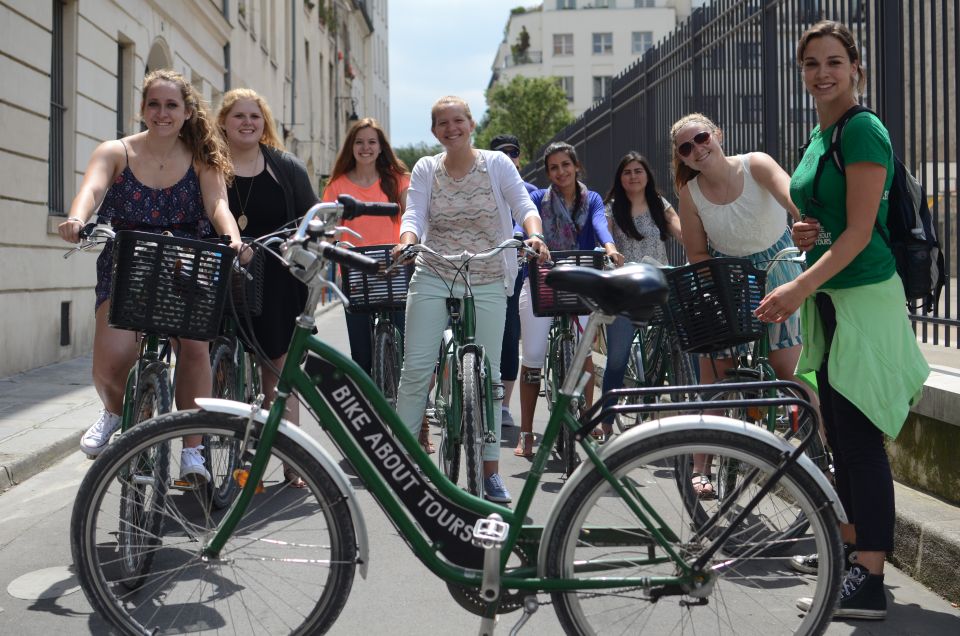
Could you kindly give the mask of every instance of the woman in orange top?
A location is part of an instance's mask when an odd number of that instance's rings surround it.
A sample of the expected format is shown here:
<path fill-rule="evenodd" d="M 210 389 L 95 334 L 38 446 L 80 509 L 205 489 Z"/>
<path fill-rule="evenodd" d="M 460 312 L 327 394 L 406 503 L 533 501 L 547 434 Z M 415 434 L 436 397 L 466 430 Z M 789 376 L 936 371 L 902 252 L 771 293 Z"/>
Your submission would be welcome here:
<path fill-rule="evenodd" d="M 400 217 L 405 206 L 410 177 L 406 165 L 396 157 L 381 127 L 374 118 L 362 118 L 351 127 L 336 160 L 332 175 L 323 195 L 323 202 L 333 202 L 343 193 L 361 201 L 400 203 L 400 213 L 394 217 L 363 217 L 343 222 L 346 226 L 362 235 L 362 239 L 346 238 L 354 245 L 396 244 L 399 239 Z M 372 363 L 371 328 L 371 314 L 346 312 L 346 316 L 351 354 L 354 361 L 369 374 Z M 391 318 L 402 332 L 404 328 L 404 311 L 395 311 Z"/>

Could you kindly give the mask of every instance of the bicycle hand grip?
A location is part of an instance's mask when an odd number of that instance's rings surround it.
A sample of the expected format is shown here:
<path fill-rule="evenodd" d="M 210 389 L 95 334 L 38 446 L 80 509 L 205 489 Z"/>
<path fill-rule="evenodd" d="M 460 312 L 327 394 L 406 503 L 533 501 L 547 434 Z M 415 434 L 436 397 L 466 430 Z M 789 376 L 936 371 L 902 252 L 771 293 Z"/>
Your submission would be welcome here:
<path fill-rule="evenodd" d="M 78 235 L 80 239 L 90 238 L 89 237 L 92 232 L 98 225 L 96 222 L 90 222 L 86 224 L 79 230 Z"/>
<path fill-rule="evenodd" d="M 328 244 L 322 244 L 321 253 L 324 258 L 350 268 L 358 270 L 364 273 L 372 275 L 378 273 L 380 266 L 379 261 L 358 253 Z"/>
<path fill-rule="evenodd" d="M 396 216 L 399 212 L 399 205 L 395 203 L 371 202 L 365 202 L 359 201 L 348 195 L 340 195 L 338 198 L 338 203 L 343 206 L 343 219 L 349 220 L 361 216 Z"/>

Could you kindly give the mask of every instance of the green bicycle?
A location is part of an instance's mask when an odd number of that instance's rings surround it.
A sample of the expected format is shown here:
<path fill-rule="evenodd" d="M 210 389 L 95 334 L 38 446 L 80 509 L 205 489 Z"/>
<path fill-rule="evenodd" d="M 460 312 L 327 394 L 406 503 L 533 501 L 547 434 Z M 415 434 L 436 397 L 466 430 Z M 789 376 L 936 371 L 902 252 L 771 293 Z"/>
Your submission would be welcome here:
<path fill-rule="evenodd" d="M 330 628 L 346 603 L 356 570 L 366 577 L 370 563 L 366 525 L 353 486 L 334 458 L 304 431 L 281 420 L 285 401 L 296 390 L 421 562 L 445 583 L 461 604 L 481 616 L 481 633 L 492 634 L 497 614 L 523 609 L 516 631 L 544 601 L 552 603 L 564 630 L 570 634 L 621 632 L 643 626 L 652 633 L 823 633 L 839 593 L 841 549 L 837 523 L 845 518 L 826 479 L 798 449 L 753 425 L 701 412 L 717 406 L 713 401 L 689 405 L 700 412 L 641 425 L 599 447 L 589 434 L 595 419 L 588 410 L 582 423 L 572 417 L 569 404 L 578 398 L 584 381 L 576 372 L 566 377 L 515 510 L 488 502 L 457 487 L 434 465 L 367 376 L 353 362 L 311 334 L 323 284 L 320 275 L 327 260 L 365 269 L 375 263 L 320 241 L 342 213 L 357 214 L 357 208 L 347 202 L 313 207 L 282 251 L 294 274 L 309 285 L 308 299 L 293 336 L 270 412 L 227 400 L 203 399 L 201 410 L 164 415 L 125 434 L 96 460 L 80 486 L 71 521 L 71 545 L 78 578 L 95 612 L 124 633 L 318 634 Z M 190 434 L 224 435 L 242 441 L 244 485 L 228 511 L 198 510 L 170 496 L 151 547 L 154 569 L 131 590 L 118 564 L 115 510 L 124 484 L 146 476 L 128 469 L 132 458 Z M 583 295 L 595 308 L 573 357 L 572 369 L 581 369 L 599 327 L 618 313 L 644 323 L 666 291 L 663 276 L 644 266 L 604 273 L 580 268 L 557 268 L 548 275 L 552 286 Z M 691 522 L 674 479 L 674 459 L 702 451 L 736 459 L 753 471 L 738 495 L 713 516 L 709 533 Z M 762 550 L 770 526 L 788 522 L 797 513 L 809 520 L 807 532 L 791 541 L 796 553 L 820 553 L 817 574 L 801 578 L 789 573 L 785 562 L 742 550 L 734 557 L 725 553 L 730 536 L 751 533 Z M 553 444 L 563 428 L 572 429 L 585 459 L 565 484 L 543 526 L 527 521 Z M 283 486 L 282 463 L 293 465 L 310 489 L 294 491 Z M 787 403 L 809 410 L 808 403 L 793 397 L 743 401 L 764 405 Z M 814 598 L 810 611 L 802 615 L 793 608 L 799 594 Z M 614 407 L 657 411 L 659 404 Z M 786 389 L 790 383 L 776 382 L 764 387 Z"/>

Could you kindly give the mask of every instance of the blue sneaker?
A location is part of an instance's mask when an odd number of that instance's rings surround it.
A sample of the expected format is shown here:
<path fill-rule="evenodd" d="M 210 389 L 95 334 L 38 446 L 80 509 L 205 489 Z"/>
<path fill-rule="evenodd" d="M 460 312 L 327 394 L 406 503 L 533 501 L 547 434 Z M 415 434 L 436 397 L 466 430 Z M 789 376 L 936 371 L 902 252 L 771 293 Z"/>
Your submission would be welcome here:
<path fill-rule="evenodd" d="M 511 503 L 512 499 L 501 478 L 498 473 L 494 473 L 484 479 L 484 497 L 488 500 L 497 503 Z"/>
<path fill-rule="evenodd" d="M 502 416 L 502 427 L 513 427 L 517 426 L 508 408 L 501 408 Z"/>

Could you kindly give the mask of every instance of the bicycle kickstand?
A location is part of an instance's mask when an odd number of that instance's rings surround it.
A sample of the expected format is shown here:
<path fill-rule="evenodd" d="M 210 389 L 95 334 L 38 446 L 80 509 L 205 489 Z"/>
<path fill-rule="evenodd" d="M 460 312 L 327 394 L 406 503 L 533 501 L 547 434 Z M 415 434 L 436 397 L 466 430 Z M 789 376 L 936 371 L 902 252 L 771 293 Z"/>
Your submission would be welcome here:
<path fill-rule="evenodd" d="M 478 519 L 473 530 L 473 544 L 485 549 L 483 575 L 480 590 L 480 595 L 488 604 L 489 611 L 485 613 L 481 621 L 480 636 L 492 636 L 494 631 L 496 619 L 496 612 L 494 602 L 500 597 L 500 569 L 501 549 L 509 531 L 509 525 L 496 513 L 492 513 L 485 519 Z"/>

